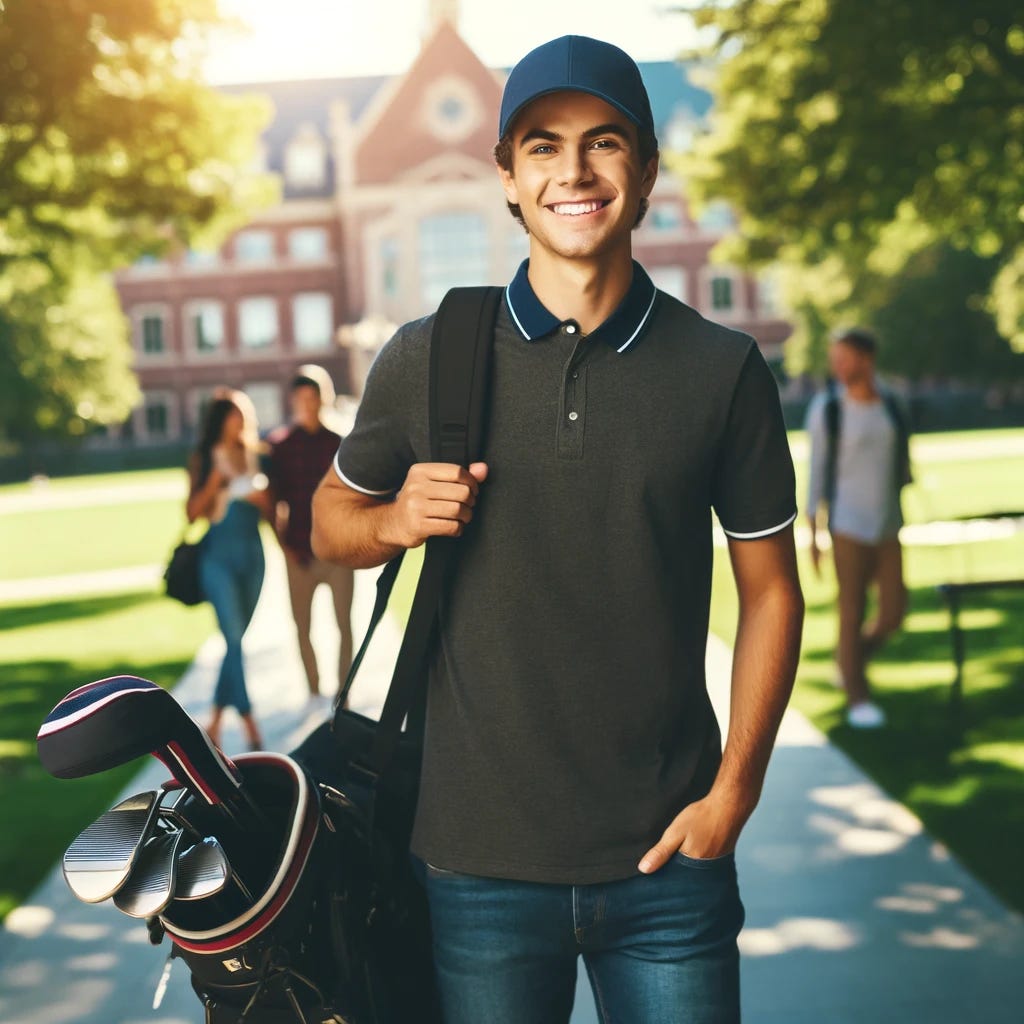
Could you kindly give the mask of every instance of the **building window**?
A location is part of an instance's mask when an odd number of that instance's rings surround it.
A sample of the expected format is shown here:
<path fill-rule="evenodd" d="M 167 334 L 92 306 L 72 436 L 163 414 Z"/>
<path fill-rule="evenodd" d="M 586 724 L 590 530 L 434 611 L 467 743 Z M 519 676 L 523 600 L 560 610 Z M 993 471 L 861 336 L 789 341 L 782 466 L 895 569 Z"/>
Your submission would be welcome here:
<path fill-rule="evenodd" d="M 289 255 L 294 260 L 304 262 L 313 262 L 325 260 L 328 255 L 328 234 L 326 229 L 321 227 L 309 227 L 292 230 L 288 237 Z"/>
<path fill-rule="evenodd" d="M 160 392 L 146 392 L 144 396 L 142 419 L 145 437 L 150 440 L 166 440 L 170 435 L 170 398 L 167 394 Z"/>
<path fill-rule="evenodd" d="M 294 296 L 292 305 L 295 340 L 296 347 L 302 350 L 327 348 L 331 344 L 334 327 L 333 318 L 333 304 L 331 296 L 326 293 L 300 293 Z"/>
<path fill-rule="evenodd" d="M 660 233 L 680 230 L 683 226 L 682 211 L 678 203 L 660 202 L 651 206 L 646 221 L 654 231 Z"/>
<path fill-rule="evenodd" d="M 164 403 L 153 404 L 147 403 L 145 409 L 146 431 L 148 437 L 155 438 L 166 438 L 168 431 L 168 412 L 167 407 Z"/>
<path fill-rule="evenodd" d="M 164 319 L 160 314 L 147 314 L 142 317 L 141 324 L 142 352 L 147 355 L 156 355 L 163 354 L 166 349 L 165 342 Z"/>
<path fill-rule="evenodd" d="M 279 336 L 277 303 L 273 297 L 251 297 L 240 300 L 238 308 L 239 320 L 239 337 L 243 347 L 252 350 L 268 349 L 277 345 Z"/>
<path fill-rule="evenodd" d="M 134 270 L 144 272 L 154 272 L 166 269 L 167 265 L 165 261 L 155 255 L 147 254 L 140 257 L 133 265 Z"/>
<path fill-rule="evenodd" d="M 681 267 L 671 266 L 648 266 L 648 271 L 652 281 L 658 289 L 681 301 L 686 302 L 686 287 L 685 272 Z"/>
<path fill-rule="evenodd" d="M 711 301 L 712 309 L 718 311 L 729 311 L 733 309 L 733 282 L 731 278 L 718 276 L 711 279 Z"/>
<path fill-rule="evenodd" d="M 326 152 L 323 140 L 314 125 L 303 125 L 285 150 L 285 175 L 288 186 L 299 189 L 321 188 L 324 184 L 326 177 Z"/>
<path fill-rule="evenodd" d="M 190 269 L 197 270 L 201 270 L 216 267 L 220 261 L 219 253 L 215 250 L 193 250 L 191 249 L 186 252 L 185 259 L 186 266 Z"/>
<path fill-rule="evenodd" d="M 399 294 L 399 248 L 397 240 L 393 237 L 388 237 L 381 240 L 379 249 L 381 265 L 382 289 L 385 298 L 393 298 Z"/>
<path fill-rule="evenodd" d="M 729 205 L 723 201 L 712 201 L 703 208 L 698 217 L 697 222 L 701 229 L 713 232 L 723 232 L 732 229 L 735 225 L 735 218 Z"/>
<path fill-rule="evenodd" d="M 235 241 L 235 258 L 237 262 L 244 264 L 263 264 L 272 263 L 274 259 L 274 237 L 270 231 L 260 230 L 248 230 L 239 233 Z"/>
<path fill-rule="evenodd" d="M 223 307 L 221 303 L 214 301 L 204 301 L 190 304 L 188 311 L 188 321 L 193 347 L 198 353 L 208 353 L 215 352 L 223 348 L 225 332 Z"/>
<path fill-rule="evenodd" d="M 279 425 L 282 420 L 282 394 L 280 385 L 272 382 L 252 382 L 245 385 L 243 389 L 253 404 L 259 432 L 263 434 Z"/>
<path fill-rule="evenodd" d="M 759 306 L 761 313 L 770 316 L 779 316 L 782 312 L 782 304 L 780 282 L 777 274 L 769 272 L 759 278 L 757 283 Z"/>
<path fill-rule="evenodd" d="M 486 285 L 490 277 L 490 251 L 486 221 L 476 213 L 461 212 L 439 214 L 422 219 L 419 224 L 419 264 L 421 275 L 421 299 L 426 308 L 436 308 L 448 290 L 454 286 Z"/>

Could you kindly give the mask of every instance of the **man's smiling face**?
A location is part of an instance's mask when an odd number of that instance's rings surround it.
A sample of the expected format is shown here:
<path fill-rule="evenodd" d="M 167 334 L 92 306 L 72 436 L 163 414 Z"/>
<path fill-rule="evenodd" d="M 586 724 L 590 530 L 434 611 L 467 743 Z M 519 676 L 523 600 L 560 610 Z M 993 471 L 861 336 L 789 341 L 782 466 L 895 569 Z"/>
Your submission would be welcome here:
<path fill-rule="evenodd" d="M 498 169 L 508 202 L 518 205 L 531 238 L 531 257 L 544 253 L 564 259 L 597 259 L 630 250 L 630 235 L 638 215 L 641 200 L 650 195 L 657 173 L 657 156 L 641 167 L 636 126 L 614 107 L 592 95 L 576 91 L 563 91 L 540 97 L 518 114 L 512 127 L 512 170 Z"/>

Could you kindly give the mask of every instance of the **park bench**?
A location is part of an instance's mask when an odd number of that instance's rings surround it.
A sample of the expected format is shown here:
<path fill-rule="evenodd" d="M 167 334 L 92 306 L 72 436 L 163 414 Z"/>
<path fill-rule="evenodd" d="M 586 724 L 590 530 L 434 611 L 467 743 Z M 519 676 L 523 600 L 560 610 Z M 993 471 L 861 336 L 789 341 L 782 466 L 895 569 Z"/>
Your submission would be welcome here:
<path fill-rule="evenodd" d="M 978 594 L 995 591 L 1024 589 L 1024 578 L 1000 578 L 941 583 L 936 587 L 948 608 L 950 619 L 950 636 L 955 672 L 950 695 L 950 706 L 953 714 L 958 723 L 962 716 L 964 663 L 966 654 L 964 636 L 959 619 L 963 599 Z M 1024 522 L 1024 511 L 1002 511 L 980 516 L 964 517 L 963 522 L 974 522 L 984 520 L 997 520 L 1016 519 Z"/>

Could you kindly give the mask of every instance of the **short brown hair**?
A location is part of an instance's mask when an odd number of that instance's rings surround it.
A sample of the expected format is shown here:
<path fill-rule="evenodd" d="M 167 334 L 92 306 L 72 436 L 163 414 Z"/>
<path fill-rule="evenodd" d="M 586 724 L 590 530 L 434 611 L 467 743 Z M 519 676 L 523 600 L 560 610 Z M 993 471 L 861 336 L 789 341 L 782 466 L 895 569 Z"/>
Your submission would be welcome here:
<path fill-rule="evenodd" d="M 650 160 L 659 156 L 659 145 L 656 136 L 651 132 L 638 128 L 638 153 L 642 169 Z M 512 138 L 509 132 L 499 139 L 493 150 L 493 156 L 496 164 L 508 173 L 512 173 L 513 159 Z M 524 230 L 528 230 L 519 205 L 507 201 L 507 206 L 512 216 L 523 226 Z M 639 226 L 646 214 L 650 204 L 646 198 L 642 198 L 639 207 L 638 214 L 633 227 Z"/>

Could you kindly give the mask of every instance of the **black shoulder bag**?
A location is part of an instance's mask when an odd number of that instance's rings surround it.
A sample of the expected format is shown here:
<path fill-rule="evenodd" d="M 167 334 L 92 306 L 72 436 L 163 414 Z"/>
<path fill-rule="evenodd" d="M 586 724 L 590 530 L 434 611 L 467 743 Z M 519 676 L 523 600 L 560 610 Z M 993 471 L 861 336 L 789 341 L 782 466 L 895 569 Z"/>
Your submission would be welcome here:
<path fill-rule="evenodd" d="M 330 890 L 332 938 L 338 982 L 334 1003 L 359 1024 L 440 1024 L 440 1007 L 436 991 L 427 901 L 409 857 L 409 844 L 418 793 L 428 664 L 436 636 L 438 600 L 454 562 L 458 541 L 434 537 L 425 544 L 424 561 L 389 691 L 378 723 L 343 706 L 378 622 L 383 617 L 403 555 L 388 563 L 379 577 L 375 604 L 367 633 L 336 703 L 333 718 L 314 731 L 292 754 L 319 785 L 331 823 L 334 850 L 323 884 Z M 494 326 L 501 288 L 452 289 L 439 308 L 432 333 L 429 388 L 431 459 L 467 466 L 482 451 Z"/>

